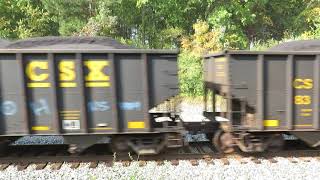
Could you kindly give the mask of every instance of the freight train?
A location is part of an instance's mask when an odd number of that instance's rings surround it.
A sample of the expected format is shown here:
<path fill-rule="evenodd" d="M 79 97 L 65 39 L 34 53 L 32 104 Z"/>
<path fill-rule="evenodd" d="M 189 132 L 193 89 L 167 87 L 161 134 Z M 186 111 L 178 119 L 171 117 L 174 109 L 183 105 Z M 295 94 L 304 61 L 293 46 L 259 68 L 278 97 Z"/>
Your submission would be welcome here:
<path fill-rule="evenodd" d="M 177 148 L 187 145 L 184 137 L 187 132 L 204 132 L 220 152 L 232 152 L 236 147 L 246 152 L 253 152 L 279 149 L 284 145 L 283 134 L 292 135 L 314 147 L 320 145 L 319 99 L 320 55 L 317 51 L 299 50 L 299 42 L 295 50 L 251 51 L 228 51 L 204 57 L 204 70 L 205 108 L 203 114 L 209 121 L 194 123 L 187 123 L 181 118 L 173 101 L 179 93 L 178 83 L 177 50 L 146 50 L 122 45 L 109 38 L 95 38 L 45 37 L 2 43 L 0 53 L 0 124 L 0 140 L 3 147 L 16 139 L 29 135 L 47 135 L 62 136 L 69 147 L 69 152 L 78 153 L 97 143 L 100 139 L 109 138 L 112 151 L 117 152 L 131 151 L 143 155 L 157 154 L 167 148 Z M 156 105 L 166 103 L 165 109 L 155 110 Z"/>
<path fill-rule="evenodd" d="M 267 51 L 226 51 L 219 53 L 205 56 L 204 75 L 205 73 L 205 99 L 211 98 L 213 101 L 205 101 L 213 104 L 213 107 L 217 107 L 216 97 L 220 96 L 226 101 L 226 110 L 218 112 L 215 108 L 211 111 L 205 111 L 205 116 L 213 121 L 218 117 L 222 117 L 228 120 L 220 123 L 220 128 L 216 131 L 212 140 L 216 147 L 223 152 L 231 152 L 236 147 L 245 152 L 262 152 L 268 150 L 274 151 L 282 148 L 284 144 L 284 135 L 294 136 L 312 147 L 318 147 L 320 144 L 319 98 L 320 84 L 320 44 L 318 40 L 310 40 L 308 41 L 297 41 L 281 44 L 272 48 Z"/>

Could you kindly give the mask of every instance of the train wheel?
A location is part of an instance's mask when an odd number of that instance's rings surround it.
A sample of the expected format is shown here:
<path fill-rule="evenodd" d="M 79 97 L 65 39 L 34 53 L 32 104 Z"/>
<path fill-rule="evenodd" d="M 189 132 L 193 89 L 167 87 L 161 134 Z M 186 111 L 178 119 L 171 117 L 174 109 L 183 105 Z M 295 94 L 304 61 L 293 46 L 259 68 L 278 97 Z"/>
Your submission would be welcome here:
<path fill-rule="evenodd" d="M 279 134 L 274 136 L 270 139 L 270 143 L 268 145 L 267 150 L 271 152 L 278 152 L 282 150 L 284 146 L 285 142 L 281 134 Z"/>
<path fill-rule="evenodd" d="M 222 153 L 231 153 L 235 151 L 234 147 L 234 143 L 233 136 L 231 133 L 227 133 L 222 130 L 218 130 L 214 135 L 213 139 L 212 137 L 212 142 L 217 150 Z"/>

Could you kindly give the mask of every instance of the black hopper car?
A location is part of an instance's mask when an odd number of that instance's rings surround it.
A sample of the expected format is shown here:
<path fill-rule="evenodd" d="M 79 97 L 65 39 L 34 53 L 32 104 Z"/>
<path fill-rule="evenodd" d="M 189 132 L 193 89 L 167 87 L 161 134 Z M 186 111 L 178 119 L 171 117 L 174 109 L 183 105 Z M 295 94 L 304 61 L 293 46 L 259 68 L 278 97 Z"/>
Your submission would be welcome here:
<path fill-rule="evenodd" d="M 266 51 L 226 51 L 219 53 L 205 56 L 204 70 L 205 72 L 205 101 L 207 109 L 208 104 L 213 104 L 213 110 L 206 110 L 204 115 L 213 121 L 220 119 L 225 120 L 220 122 L 220 127 L 214 134 L 212 141 L 222 152 L 231 152 L 235 146 L 245 152 L 260 152 L 268 150 L 278 150 L 282 148 L 284 144 L 284 135 L 293 136 L 303 141 L 311 147 L 319 147 L 320 141 L 319 97 L 320 93 L 320 41 L 316 40 L 309 41 L 297 41 L 280 44 Z M 226 108 L 220 108 L 221 104 L 216 98 L 222 99 Z"/>
<path fill-rule="evenodd" d="M 80 152 L 96 143 L 100 140 L 107 137 L 111 139 L 111 146 L 114 151 L 124 151 L 131 149 L 140 154 L 157 154 L 165 147 L 179 147 L 183 146 L 182 137 L 183 129 L 177 121 L 178 117 L 174 112 L 148 112 L 151 108 L 165 101 L 178 94 L 177 61 L 178 50 L 150 50 L 138 49 L 122 45 L 109 38 L 74 38 L 46 37 L 22 40 L 7 44 L 0 50 L 0 79 L 1 107 L 0 136 L 1 142 L 6 144 L 26 135 L 61 135 L 70 146 L 69 151 L 73 153 Z M 163 118 L 159 123 L 156 118 Z"/>
<path fill-rule="evenodd" d="M 313 147 L 320 146 L 319 96 L 320 86 L 320 53 L 314 45 L 320 44 L 316 41 L 297 42 L 282 45 L 267 51 L 228 51 L 204 57 L 204 67 L 205 107 L 203 115 L 210 121 L 194 123 L 185 123 L 177 111 L 174 97 L 179 95 L 177 59 L 178 50 L 146 50 L 122 45 L 109 38 L 76 38 L 46 37 L 1 43 L 0 55 L 0 143 L 4 146 L 21 137 L 29 135 L 51 135 L 62 136 L 69 147 L 71 153 L 81 152 L 105 138 L 109 138 L 112 151 L 133 151 L 139 154 L 157 154 L 166 148 L 175 148 L 187 145 L 184 136 L 186 132 L 204 132 L 219 150 L 228 153 L 237 147 L 246 152 L 253 152 L 280 149 L 284 143 L 283 135 L 293 135 Z M 167 105 L 159 111 L 156 107 L 163 103 Z"/>

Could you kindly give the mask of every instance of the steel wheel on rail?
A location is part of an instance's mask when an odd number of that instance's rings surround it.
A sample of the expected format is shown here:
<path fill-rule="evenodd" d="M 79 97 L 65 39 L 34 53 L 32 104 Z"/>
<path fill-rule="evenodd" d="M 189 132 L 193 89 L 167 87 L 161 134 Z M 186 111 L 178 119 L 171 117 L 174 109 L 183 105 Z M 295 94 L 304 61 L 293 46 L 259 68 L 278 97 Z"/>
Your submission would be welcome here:
<path fill-rule="evenodd" d="M 215 133 L 213 139 L 212 137 L 212 142 L 215 147 L 219 152 L 227 154 L 227 153 L 231 153 L 235 151 L 234 144 L 233 135 L 231 133 L 225 132 L 224 131 L 220 129 Z"/>

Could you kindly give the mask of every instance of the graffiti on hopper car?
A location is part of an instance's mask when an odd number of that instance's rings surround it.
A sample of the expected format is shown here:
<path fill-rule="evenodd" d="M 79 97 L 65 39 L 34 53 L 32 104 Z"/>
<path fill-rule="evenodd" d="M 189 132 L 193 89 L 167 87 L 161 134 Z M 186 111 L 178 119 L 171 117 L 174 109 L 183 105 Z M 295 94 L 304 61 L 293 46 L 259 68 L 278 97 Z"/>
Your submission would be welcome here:
<path fill-rule="evenodd" d="M 6 100 L 8 101 L 3 101 L 1 104 L 1 111 L 3 115 L 10 116 L 15 115 L 17 112 L 17 106 L 15 102 L 13 101 L 12 101 Z"/>
<path fill-rule="evenodd" d="M 35 101 L 31 102 L 30 101 L 30 106 L 32 111 L 34 115 L 39 116 L 45 115 L 49 115 L 51 114 L 50 110 L 49 105 L 46 99 L 42 98 Z"/>
<path fill-rule="evenodd" d="M 90 112 L 102 112 L 107 111 L 111 109 L 109 102 L 105 101 L 90 101 L 92 102 L 88 102 L 88 108 Z"/>
<path fill-rule="evenodd" d="M 121 102 L 120 101 L 119 106 L 121 110 L 126 110 L 133 111 L 131 110 L 140 111 L 142 106 L 141 104 L 142 103 L 137 101 L 135 102 Z"/>

